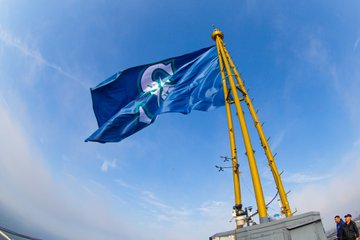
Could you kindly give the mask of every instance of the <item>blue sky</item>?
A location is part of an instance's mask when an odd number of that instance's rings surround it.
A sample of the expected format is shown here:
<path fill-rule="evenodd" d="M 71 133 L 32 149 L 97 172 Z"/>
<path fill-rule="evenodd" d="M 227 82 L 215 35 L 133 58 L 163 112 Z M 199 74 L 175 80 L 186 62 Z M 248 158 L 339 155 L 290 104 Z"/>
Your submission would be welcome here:
<path fill-rule="evenodd" d="M 360 3 L 356 1 L 220 1 L 100 1 L 19 1 L 0 0 L 0 179 L 0 225 L 46 239 L 205 239 L 217 232 L 232 229 L 235 222 L 230 222 L 233 200 L 231 171 L 218 173 L 214 165 L 222 165 L 220 156 L 229 155 L 225 107 L 211 112 L 193 112 L 189 115 L 175 114 L 162 114 L 154 124 L 119 143 L 109 144 L 85 143 L 84 141 L 97 127 L 91 106 L 90 89 L 119 70 L 179 55 L 214 44 L 211 38 L 213 24 L 224 32 L 227 46 L 253 97 L 267 136 L 271 136 L 270 143 L 277 156 L 278 168 L 283 171 L 284 188 L 291 191 L 289 198 L 292 207 L 302 213 L 312 210 L 321 212 L 326 229 L 333 227 L 333 215 L 359 214 L 360 190 L 357 185 L 360 168 L 360 110 L 358 106 L 360 86 Z M 266 199 L 269 200 L 277 193 L 254 129 L 250 129 Z M 251 180 L 239 131 L 237 141 L 240 162 L 243 205 L 255 206 Z M 278 212 L 277 203 L 270 205 L 269 214 Z"/>

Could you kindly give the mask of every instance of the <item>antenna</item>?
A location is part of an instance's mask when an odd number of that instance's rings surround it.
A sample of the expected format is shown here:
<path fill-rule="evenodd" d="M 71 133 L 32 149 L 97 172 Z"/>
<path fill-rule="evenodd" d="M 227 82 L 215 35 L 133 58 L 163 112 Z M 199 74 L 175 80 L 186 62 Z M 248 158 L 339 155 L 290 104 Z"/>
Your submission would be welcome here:
<path fill-rule="evenodd" d="M 215 166 L 218 170 L 218 172 L 221 172 L 225 170 L 223 169 L 230 169 L 234 167 L 232 166 L 221 166 L 215 165 Z M 223 159 L 223 162 L 228 162 L 232 159 L 230 157 L 224 156 L 220 156 L 221 159 Z"/>

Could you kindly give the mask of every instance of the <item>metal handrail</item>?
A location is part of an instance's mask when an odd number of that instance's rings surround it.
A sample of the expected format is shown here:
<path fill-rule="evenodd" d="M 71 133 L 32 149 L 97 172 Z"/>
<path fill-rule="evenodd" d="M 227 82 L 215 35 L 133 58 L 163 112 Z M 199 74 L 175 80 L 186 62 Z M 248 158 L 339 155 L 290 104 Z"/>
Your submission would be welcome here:
<path fill-rule="evenodd" d="M 4 232 L 8 234 L 9 234 L 19 237 L 30 240 L 40 240 L 42 239 L 32 237 L 22 234 L 16 232 L 0 226 L 0 233 L 3 233 L 3 234 L 0 235 L 1 236 L 5 239 L 7 240 L 11 239 L 11 238 L 5 235 L 4 237 L 3 235 L 4 233 L 2 232 Z"/>

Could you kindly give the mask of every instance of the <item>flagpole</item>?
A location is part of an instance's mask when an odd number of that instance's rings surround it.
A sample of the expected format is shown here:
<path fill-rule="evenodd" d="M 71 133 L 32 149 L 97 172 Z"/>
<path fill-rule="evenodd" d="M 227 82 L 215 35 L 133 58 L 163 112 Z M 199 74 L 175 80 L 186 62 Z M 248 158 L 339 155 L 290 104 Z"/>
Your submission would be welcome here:
<path fill-rule="evenodd" d="M 224 50 L 224 44 L 222 40 L 224 36 L 222 32 L 217 29 L 215 29 L 212 34 L 212 37 L 215 41 L 217 45 L 219 54 L 219 64 L 220 60 L 224 63 L 227 77 L 229 81 L 231 91 L 234 101 L 236 107 L 237 115 L 239 120 L 244 143 L 251 173 L 252 179 L 258 211 L 259 215 L 260 223 L 267 222 L 268 218 L 266 206 L 260 180 L 253 149 L 247 127 L 244 114 L 240 103 L 240 99 L 237 92 L 237 88 L 234 81 L 229 63 Z"/>
<path fill-rule="evenodd" d="M 245 213 L 242 209 L 241 193 L 239 175 L 239 167 L 237 154 L 235 137 L 235 133 L 233 125 L 231 109 L 231 104 L 232 100 L 230 98 L 230 93 L 227 88 L 226 77 L 220 51 L 219 45 L 217 48 L 219 59 L 219 64 L 221 72 L 225 103 L 228 125 L 228 129 L 230 144 L 231 155 L 232 165 L 233 179 L 234 187 L 235 203 L 234 208 L 236 223 L 237 228 L 242 228 L 245 223 L 244 218 Z M 218 46 L 218 41 L 216 43 Z"/>
<path fill-rule="evenodd" d="M 287 217 L 293 216 L 290 207 L 285 190 L 283 186 L 282 181 L 271 150 L 269 146 L 268 141 L 263 130 L 262 125 L 259 120 L 256 112 L 254 108 L 251 100 L 240 76 L 225 46 L 223 47 L 226 57 L 230 64 L 230 66 L 236 77 L 238 85 L 245 101 L 248 107 L 258 133 L 263 148 L 268 161 L 269 166 L 272 172 L 273 176 L 280 198 L 282 205 L 282 213 Z"/>

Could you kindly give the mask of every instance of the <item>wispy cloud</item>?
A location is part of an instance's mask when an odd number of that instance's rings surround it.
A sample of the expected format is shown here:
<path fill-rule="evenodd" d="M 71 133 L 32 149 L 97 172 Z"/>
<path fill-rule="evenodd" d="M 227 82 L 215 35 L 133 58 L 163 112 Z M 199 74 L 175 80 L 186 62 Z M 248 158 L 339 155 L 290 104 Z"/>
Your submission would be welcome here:
<path fill-rule="evenodd" d="M 11 112 L 0 102 L 0 135 L 5 137 L 0 138 L 0 144 L 3 148 L 0 152 L 0 167 L 2 174 L 0 174 L 0 190 L 1 194 L 0 205 L 0 213 L 5 209 L 8 213 L 9 219 L 0 219 L 0 225 L 12 227 L 8 225 L 11 219 L 17 219 L 16 230 L 21 231 L 20 226 L 27 226 L 28 231 L 27 234 L 46 239 L 117 239 L 121 238 L 128 239 L 137 239 L 135 230 L 124 221 L 124 223 L 118 216 L 114 216 L 111 210 L 106 204 L 102 204 L 101 195 L 91 193 L 93 190 L 86 191 L 87 187 L 79 187 L 78 184 L 68 184 L 64 185 L 60 184 L 54 180 L 45 160 L 32 144 L 28 141 L 23 132 L 22 128 L 12 116 Z"/>
<path fill-rule="evenodd" d="M 114 168 L 118 165 L 116 165 L 116 160 L 114 159 L 111 161 L 104 161 L 101 167 L 101 171 L 106 172 L 110 169 L 108 168 Z"/>
<path fill-rule="evenodd" d="M 356 186 L 357 182 L 355 180 L 359 178 L 360 166 L 360 152 L 358 147 L 351 147 L 342 159 L 338 160 L 331 173 L 333 177 L 324 179 L 323 181 L 317 181 L 304 185 L 300 185 L 296 190 L 296 194 L 290 194 L 292 206 L 298 208 L 300 212 L 314 211 L 320 211 L 325 226 L 328 230 L 333 227 L 333 216 L 338 215 L 344 215 L 349 212 L 355 215 L 359 214 L 359 209 L 360 189 Z"/>
<path fill-rule="evenodd" d="M 274 140 L 273 138 L 271 142 L 270 140 L 270 143 L 272 151 L 275 151 L 277 148 L 282 142 L 285 136 L 286 130 L 282 130 L 282 131 L 275 135 Z"/>
<path fill-rule="evenodd" d="M 191 215 L 191 211 L 187 209 L 176 207 L 171 206 L 165 203 L 156 196 L 153 192 L 148 191 L 144 191 L 142 192 L 142 196 L 141 198 L 143 202 L 144 203 L 151 206 L 152 210 L 155 211 L 158 220 L 163 220 L 175 223 L 180 220 L 187 216 Z"/>
<path fill-rule="evenodd" d="M 147 210 L 147 214 L 151 214 L 149 216 L 155 220 L 159 222 L 166 222 L 171 224 L 175 224 L 189 219 L 187 218 L 192 215 L 195 211 L 190 208 L 181 207 L 170 204 L 158 197 L 153 191 L 141 189 L 140 187 L 135 186 L 132 184 L 128 183 L 121 179 L 116 179 L 115 182 L 120 186 L 126 189 L 129 196 L 143 208 Z"/>
<path fill-rule="evenodd" d="M 114 181 L 120 186 L 126 188 L 131 189 L 135 189 L 137 188 L 132 185 L 133 184 L 128 183 L 121 179 L 115 179 Z"/>
<path fill-rule="evenodd" d="M 356 51 L 358 47 L 360 40 L 360 38 L 359 38 L 354 42 L 353 51 Z"/>
<path fill-rule="evenodd" d="M 314 33 L 307 35 L 306 43 L 307 45 L 302 49 L 298 49 L 297 51 L 298 55 L 308 62 L 313 65 L 321 68 L 327 65 L 329 61 L 329 56 L 327 48 L 324 45 L 324 43 L 318 34 Z"/>
<path fill-rule="evenodd" d="M 312 174 L 311 174 L 307 172 L 291 172 L 287 171 L 283 173 L 282 172 L 281 177 L 283 182 L 297 184 L 303 184 L 316 182 L 321 181 L 327 179 L 331 177 L 332 176 L 328 174 L 316 175 L 316 173 Z M 267 183 L 272 184 L 274 183 L 274 179 L 272 173 L 271 175 L 271 171 L 266 171 L 262 173 L 262 177 L 267 180 Z"/>
<path fill-rule="evenodd" d="M 332 176 L 327 174 L 318 176 L 313 176 L 303 173 L 288 173 L 284 176 L 283 177 L 283 181 L 289 183 L 294 183 L 299 184 L 316 182 L 324 180 L 329 178 Z"/>
<path fill-rule="evenodd" d="M 42 65 L 48 67 L 69 78 L 75 81 L 81 85 L 83 87 L 87 89 L 89 87 L 81 81 L 62 69 L 59 65 L 52 63 L 46 60 L 42 55 L 40 51 L 34 48 L 29 47 L 27 43 L 24 42 L 20 39 L 14 36 L 10 32 L 6 30 L 0 25 L 0 40 L 7 45 L 11 47 L 13 47 L 20 51 L 23 55 L 29 57 L 35 61 L 37 65 Z"/>
<path fill-rule="evenodd" d="M 353 143 L 353 146 L 356 147 L 360 146 L 360 139 L 359 139 L 357 140 Z"/>
<path fill-rule="evenodd" d="M 97 158 L 101 160 L 103 162 L 100 169 L 101 169 L 102 172 L 108 172 L 109 168 L 116 168 L 117 166 L 117 159 L 113 158 L 115 159 L 109 160 L 107 159 L 103 156 L 98 153 L 97 154 Z"/>
<path fill-rule="evenodd" d="M 215 219 L 219 219 L 220 216 L 225 217 L 225 219 L 230 219 L 231 215 L 231 206 L 223 201 L 210 200 L 202 203 L 197 207 L 182 207 L 172 203 L 169 203 L 160 198 L 157 194 L 152 191 L 142 189 L 132 184 L 128 183 L 121 179 L 116 179 L 115 182 L 120 186 L 128 190 L 127 194 L 136 202 L 143 208 L 146 210 L 146 215 L 153 219 L 155 223 L 156 222 L 161 223 L 166 223 L 171 225 L 182 224 L 198 224 L 198 216 L 204 216 L 200 219 L 213 219 L 216 223 Z M 204 220 L 201 222 L 205 224 Z"/>
<path fill-rule="evenodd" d="M 219 211 L 229 210 L 228 206 L 227 206 L 226 202 L 220 201 L 208 201 L 203 203 L 202 203 L 198 210 L 201 214 L 206 216 L 213 215 L 217 215 Z M 230 217 L 230 214 L 229 215 Z"/>

